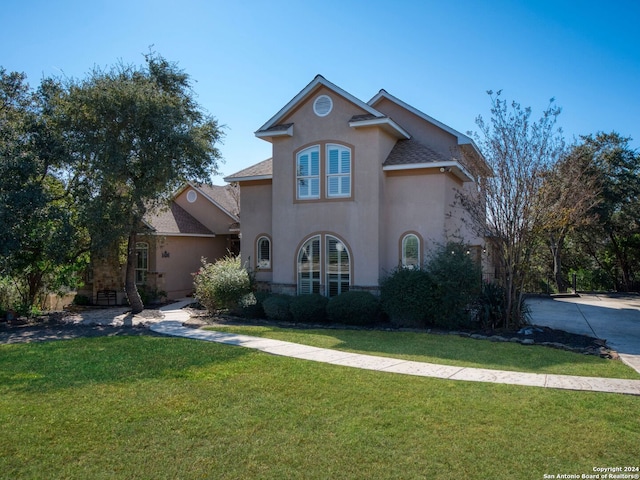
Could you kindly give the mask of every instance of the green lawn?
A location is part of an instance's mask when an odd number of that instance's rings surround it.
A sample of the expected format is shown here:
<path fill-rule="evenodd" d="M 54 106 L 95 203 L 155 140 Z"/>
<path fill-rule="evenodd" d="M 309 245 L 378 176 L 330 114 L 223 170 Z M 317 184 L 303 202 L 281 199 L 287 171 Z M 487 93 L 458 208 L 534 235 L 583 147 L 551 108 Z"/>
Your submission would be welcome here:
<path fill-rule="evenodd" d="M 640 374 L 620 361 L 614 361 L 592 356 L 540 346 L 527 346 L 511 343 L 499 343 L 486 340 L 477 340 L 456 336 L 421 333 L 366 330 L 305 329 L 288 329 L 264 326 L 218 326 L 208 328 L 217 331 L 250 335 L 345 351 L 398 358 L 416 361 L 457 366 L 540 373 L 615 378 L 640 379 Z"/>
<path fill-rule="evenodd" d="M 0 478 L 7 479 L 188 479 L 203 478 L 226 479 L 416 479 L 420 478 L 539 479 L 546 473 L 591 473 L 594 466 L 637 466 L 640 441 L 640 397 L 443 380 L 368 371 L 274 356 L 247 349 L 191 340 L 143 336 L 94 338 L 18 345 L 0 345 Z"/>

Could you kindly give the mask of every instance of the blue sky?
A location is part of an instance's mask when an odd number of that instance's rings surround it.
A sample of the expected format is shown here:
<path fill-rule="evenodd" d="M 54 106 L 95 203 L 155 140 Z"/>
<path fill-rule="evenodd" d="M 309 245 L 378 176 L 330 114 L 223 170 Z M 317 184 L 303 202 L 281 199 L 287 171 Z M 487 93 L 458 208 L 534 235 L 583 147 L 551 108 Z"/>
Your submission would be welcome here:
<path fill-rule="evenodd" d="M 228 128 L 221 150 L 226 161 L 220 168 L 225 176 L 271 156 L 270 145 L 252 134 L 318 74 L 366 102 L 382 88 L 429 115 L 462 132 L 478 130 L 474 121 L 479 114 L 488 117 L 490 104 L 486 91 L 503 89 L 503 97 L 533 108 L 535 116 L 540 114 L 552 96 L 563 110 L 559 120 L 569 141 L 578 135 L 613 130 L 633 138 L 632 147 L 640 148 L 640 36 L 637 32 L 640 19 L 640 3 L 636 0 L 531 1 L 329 0 L 324 1 L 190 0 L 80 0 L 3 0 L 1 10 L 0 65 L 8 70 L 25 72 L 33 87 L 45 76 L 82 77 L 95 66 L 107 67 L 118 62 L 141 64 L 149 46 L 192 76 L 199 103 Z M 219 175 L 213 183 L 224 183 Z"/>

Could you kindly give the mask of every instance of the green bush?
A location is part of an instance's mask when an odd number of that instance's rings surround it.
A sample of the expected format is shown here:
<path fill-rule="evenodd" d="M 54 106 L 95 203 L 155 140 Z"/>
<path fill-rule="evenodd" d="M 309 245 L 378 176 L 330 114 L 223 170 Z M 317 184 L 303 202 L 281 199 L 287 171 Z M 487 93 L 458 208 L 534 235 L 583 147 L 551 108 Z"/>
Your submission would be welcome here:
<path fill-rule="evenodd" d="M 282 321 L 290 321 L 291 319 L 290 306 L 292 298 L 291 296 L 282 294 L 271 294 L 264 300 L 262 304 L 266 317 L 271 320 Z"/>
<path fill-rule="evenodd" d="M 249 274 L 246 269 L 242 267 L 240 257 L 227 256 L 211 264 L 203 259 L 201 268 L 194 278 L 195 298 L 210 312 L 223 309 L 235 309 L 243 296 L 251 292 L 251 282 Z"/>
<path fill-rule="evenodd" d="M 431 294 L 434 286 L 430 273 L 422 269 L 411 269 L 398 267 L 380 281 L 380 298 L 382 309 L 389 317 L 391 323 L 397 326 L 404 326 L 421 327 L 425 325 L 431 302 Z"/>
<path fill-rule="evenodd" d="M 269 292 L 252 292 L 247 294 L 242 297 L 239 303 L 239 315 L 245 318 L 257 319 L 266 317 L 263 307 L 263 302 L 269 296 Z"/>
<path fill-rule="evenodd" d="M 455 242 L 449 242 L 436 251 L 425 267 L 429 273 L 434 285 L 429 297 L 428 322 L 440 327 L 451 328 L 470 327 L 472 319 L 469 309 L 476 300 L 481 290 L 481 272 L 480 267 L 471 257 L 468 253 L 468 246 L 464 244 Z"/>
<path fill-rule="evenodd" d="M 348 291 L 331 298 L 328 302 L 326 309 L 328 318 L 331 322 L 348 324 L 353 325 L 361 325 L 374 324 L 379 320 L 381 311 L 379 299 L 369 292 L 361 291 Z"/>
<path fill-rule="evenodd" d="M 11 278 L 7 277 L 0 277 L 0 310 L 5 311 L 16 308 L 20 302 L 20 296 L 15 283 Z"/>
<path fill-rule="evenodd" d="M 320 294 L 314 293 L 292 297 L 290 305 L 290 312 L 294 321 L 304 323 L 321 323 L 326 321 L 326 307 L 329 300 Z"/>

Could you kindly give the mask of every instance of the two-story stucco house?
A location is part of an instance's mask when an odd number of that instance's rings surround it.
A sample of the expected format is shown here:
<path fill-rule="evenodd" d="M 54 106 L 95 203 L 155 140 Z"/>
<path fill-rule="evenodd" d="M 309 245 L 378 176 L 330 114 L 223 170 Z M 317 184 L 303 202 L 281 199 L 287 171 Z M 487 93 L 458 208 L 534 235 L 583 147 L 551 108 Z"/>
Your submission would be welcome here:
<path fill-rule="evenodd" d="M 485 163 L 482 156 L 471 139 L 382 90 L 368 102 L 363 102 L 319 75 L 256 132 L 256 136 L 272 143 L 272 157 L 226 178 L 227 182 L 238 182 L 241 192 L 242 256 L 256 271 L 257 280 L 269 285 L 273 291 L 295 294 L 318 292 L 329 297 L 351 289 L 376 291 L 382 275 L 400 265 L 420 265 L 433 247 L 454 238 L 475 246 L 475 255 L 481 256 L 483 241 L 471 232 L 463 210 L 456 206 L 456 191 L 474 187 L 474 179 L 468 167 Z"/>

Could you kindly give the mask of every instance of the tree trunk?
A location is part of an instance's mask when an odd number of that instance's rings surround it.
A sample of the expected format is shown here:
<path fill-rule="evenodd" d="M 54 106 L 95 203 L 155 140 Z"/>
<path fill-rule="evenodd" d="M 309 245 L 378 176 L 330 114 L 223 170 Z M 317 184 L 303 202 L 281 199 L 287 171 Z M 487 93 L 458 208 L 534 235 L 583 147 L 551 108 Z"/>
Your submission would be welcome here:
<path fill-rule="evenodd" d="M 144 306 L 138 291 L 135 280 L 137 259 L 136 254 L 136 236 L 135 231 L 129 234 L 127 250 L 127 261 L 125 283 L 125 291 L 131 307 L 132 309 L 132 314 L 140 313 L 144 308 Z"/>
<path fill-rule="evenodd" d="M 567 284 L 562 277 L 562 249 L 564 242 L 564 236 L 562 235 L 556 240 L 553 234 L 550 237 L 550 248 L 553 259 L 553 273 L 555 282 L 559 293 L 566 293 L 567 289 Z"/>

